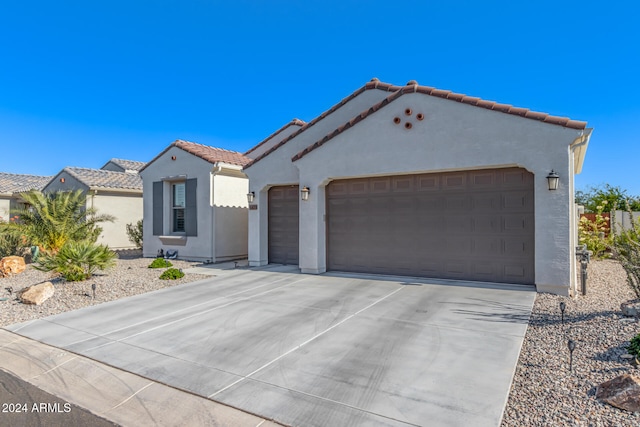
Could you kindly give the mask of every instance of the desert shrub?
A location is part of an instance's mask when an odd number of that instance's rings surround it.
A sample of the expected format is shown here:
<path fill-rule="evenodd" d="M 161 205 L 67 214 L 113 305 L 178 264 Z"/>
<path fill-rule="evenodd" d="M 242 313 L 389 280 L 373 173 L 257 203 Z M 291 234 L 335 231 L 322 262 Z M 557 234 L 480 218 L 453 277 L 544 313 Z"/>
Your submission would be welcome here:
<path fill-rule="evenodd" d="M 613 239 L 613 253 L 615 257 L 621 264 L 627 275 L 627 282 L 636 294 L 637 297 L 640 298 L 640 220 L 635 222 L 632 219 L 632 225 L 630 230 L 623 231 Z M 632 217 L 630 206 L 627 204 L 627 213 Z"/>
<path fill-rule="evenodd" d="M 608 202 L 605 199 L 601 204 L 596 207 L 595 221 L 592 221 L 585 217 L 580 218 L 578 225 L 579 237 L 579 242 L 586 245 L 587 249 L 592 252 L 594 258 L 601 258 L 605 257 L 612 244 L 612 236 L 607 234 L 610 230 L 610 219 L 602 215 L 603 212 Z"/>
<path fill-rule="evenodd" d="M 143 220 L 141 219 L 134 224 L 130 223 L 131 224 L 126 224 L 126 231 L 128 238 L 131 243 L 135 244 L 138 249 L 142 249 L 143 245 Z"/>
<path fill-rule="evenodd" d="M 175 280 L 184 277 L 184 273 L 180 270 L 175 268 L 169 268 L 160 275 L 160 279 L 165 280 Z"/>
<path fill-rule="evenodd" d="M 82 241 L 80 242 L 67 242 L 57 253 L 53 253 L 41 255 L 35 268 L 42 271 L 54 271 L 60 274 L 68 281 L 80 281 L 88 279 L 98 270 L 104 270 L 114 266 L 117 255 L 105 245 L 97 245 L 88 241 Z"/>
<path fill-rule="evenodd" d="M 147 267 L 150 268 L 164 268 L 171 267 L 172 265 L 173 264 L 169 261 L 163 258 L 157 258 Z"/>
<path fill-rule="evenodd" d="M 636 356 L 640 356 L 640 334 L 637 334 L 630 342 L 630 344 L 627 349 L 628 349 L 628 353 Z"/>
<path fill-rule="evenodd" d="M 20 254 L 21 250 L 25 245 L 25 240 L 19 229 L 8 223 L 0 222 L 0 259 L 7 256 L 12 256 Z"/>

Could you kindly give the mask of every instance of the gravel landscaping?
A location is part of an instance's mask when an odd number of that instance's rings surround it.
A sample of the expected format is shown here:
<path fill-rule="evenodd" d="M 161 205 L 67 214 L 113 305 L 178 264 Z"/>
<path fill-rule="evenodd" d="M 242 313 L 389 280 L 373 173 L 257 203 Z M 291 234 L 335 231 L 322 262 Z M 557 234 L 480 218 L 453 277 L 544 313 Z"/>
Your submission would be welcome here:
<path fill-rule="evenodd" d="M 619 263 L 611 260 L 591 261 L 588 271 L 588 288 L 586 297 L 581 295 L 574 299 L 548 294 L 538 294 L 536 299 L 501 426 L 640 426 L 640 415 L 627 412 L 599 402 L 595 399 L 596 387 L 603 382 L 626 373 L 640 375 L 639 371 L 619 357 L 624 354 L 631 338 L 640 332 L 640 327 L 636 319 L 625 318 L 620 311 L 620 303 L 636 298 L 627 283 L 625 273 Z M 573 355 L 573 371 L 569 372 L 569 353 L 567 343 L 570 338 L 577 343 Z M 567 304 L 563 324 L 559 307 L 561 300 Z"/>
<path fill-rule="evenodd" d="M 594 398 L 597 385 L 625 373 L 640 375 L 629 363 L 621 359 L 631 338 L 640 332 L 640 327 L 636 319 L 625 318 L 620 311 L 620 304 L 636 297 L 626 283 L 625 272 L 616 261 L 591 261 L 589 265 L 588 295 L 570 298 L 538 293 L 523 345 L 501 426 L 640 426 L 640 414 L 629 413 L 599 402 Z M 164 269 L 147 269 L 152 260 L 134 256 L 122 256 L 117 262 L 117 267 L 84 282 L 66 282 L 29 266 L 25 272 L 16 276 L 0 279 L 0 296 L 9 298 L 0 302 L 0 326 L 18 323 L 116 299 L 203 279 L 208 276 L 188 273 L 180 280 L 160 280 L 159 276 Z M 49 280 L 55 284 L 56 294 L 40 306 L 21 304 L 15 295 L 22 288 Z M 569 371 L 569 354 L 567 342 L 571 338 L 577 345 L 573 355 L 573 370 Z M 186 269 L 198 263 L 172 260 L 175 268 Z M 559 306 L 562 300 L 567 304 L 563 323 Z M 96 284 L 96 297 L 92 296 L 91 284 Z M 6 288 L 12 288 L 11 294 Z"/>
<path fill-rule="evenodd" d="M 87 281 L 77 282 L 67 282 L 60 278 L 55 278 L 51 273 L 41 272 L 28 265 L 26 272 L 10 277 L 0 278 L 0 298 L 5 297 L 10 299 L 0 302 L 0 327 L 48 316 L 105 302 L 199 280 L 210 276 L 186 273 L 183 278 L 175 280 L 162 280 L 158 278 L 165 269 L 161 268 L 152 269 L 147 267 L 154 259 L 145 258 L 129 253 L 122 256 L 116 260 L 117 264 L 115 268 L 96 275 Z M 22 304 L 17 297 L 17 293 L 23 288 L 49 280 L 55 285 L 55 294 L 41 305 Z M 174 268 L 186 269 L 201 263 L 175 260 L 170 260 Z M 93 299 L 92 283 L 96 285 L 96 295 Z M 11 292 L 6 288 L 12 288 Z"/>

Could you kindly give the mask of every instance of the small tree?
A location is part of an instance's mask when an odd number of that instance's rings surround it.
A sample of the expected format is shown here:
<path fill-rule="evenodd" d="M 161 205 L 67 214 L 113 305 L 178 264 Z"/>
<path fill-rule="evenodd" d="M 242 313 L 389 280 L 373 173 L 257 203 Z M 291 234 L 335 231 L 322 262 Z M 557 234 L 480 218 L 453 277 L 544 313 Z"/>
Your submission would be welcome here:
<path fill-rule="evenodd" d="M 575 202 L 585 207 L 585 212 L 593 213 L 597 212 L 597 207 L 602 206 L 604 210 L 601 212 L 609 212 L 614 210 L 625 209 L 625 204 L 628 202 L 632 210 L 640 210 L 640 198 L 629 196 L 626 190 L 607 184 L 596 187 L 591 187 L 585 191 L 577 191 L 575 197 Z"/>
<path fill-rule="evenodd" d="M 126 225 L 126 231 L 128 238 L 131 243 L 135 244 L 138 249 L 142 249 L 143 245 L 143 220 L 141 219 L 134 224 L 130 223 Z"/>
<path fill-rule="evenodd" d="M 86 195 L 80 190 L 63 192 L 47 193 L 33 190 L 21 195 L 29 207 L 11 211 L 19 218 L 10 226 L 19 228 L 26 237 L 30 245 L 37 245 L 45 252 L 57 252 L 69 241 L 87 241 L 95 243 L 102 229 L 97 225 L 102 222 L 115 220 L 111 215 L 98 215 L 95 209 L 86 207 Z"/>
<path fill-rule="evenodd" d="M 627 275 L 627 282 L 633 290 L 638 298 L 640 298 L 640 219 L 633 221 L 631 207 L 627 203 L 627 212 L 631 218 L 631 229 L 623 231 L 614 238 L 613 251 L 615 257 L 621 264 Z"/>

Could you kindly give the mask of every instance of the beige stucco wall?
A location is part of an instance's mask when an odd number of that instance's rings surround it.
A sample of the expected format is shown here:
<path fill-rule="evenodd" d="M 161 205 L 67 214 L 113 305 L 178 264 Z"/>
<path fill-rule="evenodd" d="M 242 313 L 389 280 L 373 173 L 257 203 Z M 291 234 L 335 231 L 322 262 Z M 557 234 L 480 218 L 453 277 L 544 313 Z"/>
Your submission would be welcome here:
<path fill-rule="evenodd" d="M 573 199 L 573 163 L 569 146 L 582 132 L 422 94 L 406 94 L 315 150 L 293 164 L 299 172 L 299 185 L 311 188 L 310 201 L 300 203 L 300 267 L 303 272 L 320 273 L 326 271 L 325 210 L 325 187 L 332 179 L 371 176 L 521 166 L 534 174 L 535 212 L 535 279 L 538 290 L 566 294 L 575 284 L 574 266 L 575 262 Z M 254 265 L 265 264 L 267 259 L 267 208 L 266 187 L 280 183 L 291 183 L 296 174 L 289 172 L 269 175 L 265 168 L 286 169 L 275 164 L 279 161 L 286 163 L 282 155 L 272 159 L 256 171 L 248 170 L 250 188 L 260 194 L 258 211 L 250 211 L 249 260 Z M 548 191 L 546 176 L 553 168 L 561 177 L 558 191 Z M 339 122 L 345 123 L 355 115 L 338 110 Z M 411 120 L 412 128 L 408 131 L 403 124 Z M 418 112 L 425 115 L 423 122 L 416 119 Z M 408 107 L 414 112 L 410 117 L 404 114 Z M 400 124 L 393 123 L 396 116 L 402 120 Z"/>
<path fill-rule="evenodd" d="M 216 261 L 231 259 L 247 258 L 248 249 L 248 204 L 247 200 L 248 180 L 239 168 L 230 170 L 224 168 L 213 176 L 213 184 L 214 225 L 216 253 Z"/>
<path fill-rule="evenodd" d="M 143 217 L 143 202 L 141 194 L 132 194 L 106 193 L 101 191 L 93 192 L 91 190 L 87 196 L 87 206 L 95 208 L 98 214 L 104 214 L 111 215 L 116 219 L 112 222 L 105 222 L 100 224 L 103 230 L 96 243 L 108 245 L 112 249 L 134 249 L 136 245 L 130 242 L 126 233 L 126 224 L 134 224 Z"/>

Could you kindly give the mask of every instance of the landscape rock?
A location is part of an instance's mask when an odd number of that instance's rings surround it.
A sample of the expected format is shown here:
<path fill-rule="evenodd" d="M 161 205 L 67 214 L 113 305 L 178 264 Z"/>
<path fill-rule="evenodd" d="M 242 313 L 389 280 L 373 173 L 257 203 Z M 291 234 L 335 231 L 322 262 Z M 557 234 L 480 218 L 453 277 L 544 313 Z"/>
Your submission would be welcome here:
<path fill-rule="evenodd" d="M 640 412 L 640 378 L 634 376 L 629 374 L 625 374 L 608 381 L 604 382 L 597 387 L 596 398 L 601 401 L 610 405 L 632 412 Z"/>
<path fill-rule="evenodd" d="M 53 284 L 50 282 L 45 282 L 40 284 L 28 287 L 22 293 L 20 297 L 22 303 L 39 305 L 48 299 L 54 294 L 55 290 Z"/>
<path fill-rule="evenodd" d="M 621 303 L 621 308 L 622 314 L 628 317 L 640 317 L 640 301 L 636 300 L 632 301 L 628 301 L 623 303 Z"/>
<path fill-rule="evenodd" d="M 25 261 L 23 257 L 17 256 L 9 256 L 1 259 L 0 262 L 0 277 L 10 277 L 8 276 L 19 274 L 25 271 L 26 267 Z"/>

